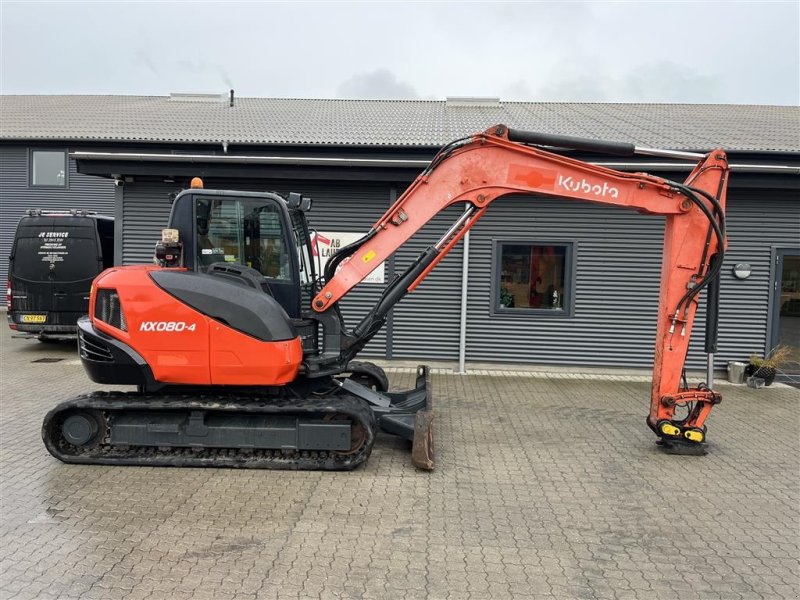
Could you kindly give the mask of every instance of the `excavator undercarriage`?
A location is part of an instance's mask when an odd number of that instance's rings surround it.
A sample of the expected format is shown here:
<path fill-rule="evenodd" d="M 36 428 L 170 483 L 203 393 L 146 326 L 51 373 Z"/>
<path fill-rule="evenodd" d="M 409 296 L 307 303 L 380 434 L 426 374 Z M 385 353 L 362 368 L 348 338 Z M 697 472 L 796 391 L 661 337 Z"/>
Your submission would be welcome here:
<path fill-rule="evenodd" d="M 82 395 L 59 404 L 45 416 L 41 434 L 49 452 L 66 463 L 152 466 L 262 468 L 300 470 L 351 470 L 368 459 L 379 430 L 407 439 L 412 445 L 412 464 L 427 471 L 433 468 L 432 391 L 428 367 L 419 366 L 414 389 L 403 392 L 389 392 L 387 375 L 375 364 L 351 360 L 345 377 L 301 378 L 285 386 L 217 389 L 167 386 L 148 392 L 142 383 L 138 392 L 99 392 Z M 113 356 L 110 347 L 120 352 L 119 344 L 93 329 L 87 317 L 79 321 L 79 345 L 84 364 L 96 362 L 98 356 Z M 136 361 L 148 372 L 144 361 Z"/>

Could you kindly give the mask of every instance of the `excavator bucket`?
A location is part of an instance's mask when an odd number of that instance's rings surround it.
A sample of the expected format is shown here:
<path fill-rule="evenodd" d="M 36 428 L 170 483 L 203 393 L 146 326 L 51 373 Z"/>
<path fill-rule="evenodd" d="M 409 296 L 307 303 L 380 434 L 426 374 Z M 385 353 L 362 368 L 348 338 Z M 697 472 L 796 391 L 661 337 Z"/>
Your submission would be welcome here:
<path fill-rule="evenodd" d="M 391 400 L 390 406 L 385 408 L 374 407 L 380 428 L 385 432 L 402 437 L 412 442 L 412 464 L 422 470 L 434 470 L 433 415 L 432 389 L 428 367 L 421 364 L 417 369 L 416 383 L 414 389 L 404 392 L 386 392 L 382 394 Z"/>

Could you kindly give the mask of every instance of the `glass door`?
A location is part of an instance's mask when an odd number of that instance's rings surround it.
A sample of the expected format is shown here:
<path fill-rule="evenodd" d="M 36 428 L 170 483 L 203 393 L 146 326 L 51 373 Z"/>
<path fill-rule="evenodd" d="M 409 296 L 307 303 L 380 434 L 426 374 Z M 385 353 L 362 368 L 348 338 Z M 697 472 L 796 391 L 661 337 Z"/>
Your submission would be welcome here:
<path fill-rule="evenodd" d="M 772 334 L 772 348 L 782 345 L 790 347 L 793 354 L 792 361 L 780 369 L 779 378 L 792 381 L 800 381 L 800 249 L 778 249 L 776 257 L 775 296 L 773 311 Z"/>

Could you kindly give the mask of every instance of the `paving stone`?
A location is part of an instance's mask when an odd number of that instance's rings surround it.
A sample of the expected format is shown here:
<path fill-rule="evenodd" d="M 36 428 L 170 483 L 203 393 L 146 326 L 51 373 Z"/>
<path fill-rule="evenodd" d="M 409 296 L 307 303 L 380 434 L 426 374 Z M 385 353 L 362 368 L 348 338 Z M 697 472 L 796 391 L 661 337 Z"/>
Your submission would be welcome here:
<path fill-rule="evenodd" d="M 411 467 L 406 443 L 381 434 L 369 463 L 351 473 L 332 473 L 69 466 L 52 459 L 40 442 L 42 416 L 60 400 L 95 388 L 74 358 L 74 344 L 52 345 L 12 338 L 8 331 L 0 334 L 2 385 L 0 392 L 0 597 L 12 599 L 239 600 L 328 599 L 431 600 L 512 598 L 612 600 L 800 598 L 800 461 L 797 432 L 800 428 L 800 391 L 781 385 L 755 391 L 743 386 L 721 385 L 725 400 L 709 419 L 709 455 L 701 458 L 663 455 L 643 422 L 650 388 L 645 378 L 514 372 L 456 376 L 442 369 L 435 371 L 437 469 L 428 474 Z M 389 369 L 395 389 L 412 385 L 414 369 Z M 58 363 L 32 363 L 46 357 L 68 359 Z"/>

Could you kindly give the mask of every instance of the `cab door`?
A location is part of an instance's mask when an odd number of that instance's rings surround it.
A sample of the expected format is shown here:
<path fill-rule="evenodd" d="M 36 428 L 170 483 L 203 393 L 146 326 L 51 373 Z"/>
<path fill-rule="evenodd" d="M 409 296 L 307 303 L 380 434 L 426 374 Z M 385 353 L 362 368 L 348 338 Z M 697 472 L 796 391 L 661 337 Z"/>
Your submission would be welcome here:
<path fill-rule="evenodd" d="M 194 261 L 193 269 L 204 273 L 211 264 L 222 262 L 240 264 L 254 269 L 263 275 L 265 289 L 277 300 L 291 318 L 298 318 L 300 314 L 300 292 L 298 259 L 294 235 L 285 201 L 275 194 L 261 194 L 242 192 L 213 192 L 195 194 L 193 204 L 194 223 L 193 232 L 194 236 L 193 251 L 185 254 L 188 267 Z"/>

